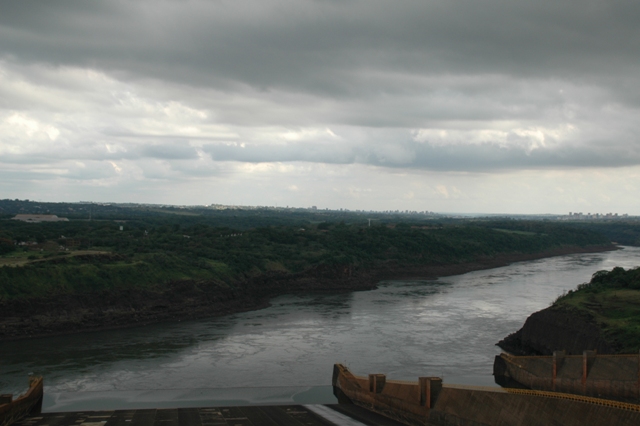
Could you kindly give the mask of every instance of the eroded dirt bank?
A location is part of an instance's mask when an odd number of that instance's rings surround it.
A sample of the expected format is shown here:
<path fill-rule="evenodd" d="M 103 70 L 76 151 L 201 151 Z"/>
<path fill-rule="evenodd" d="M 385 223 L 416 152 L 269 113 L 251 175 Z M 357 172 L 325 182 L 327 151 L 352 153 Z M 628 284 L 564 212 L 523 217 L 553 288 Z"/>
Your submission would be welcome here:
<path fill-rule="evenodd" d="M 128 289 L 98 293 L 52 295 L 52 297 L 0 303 L 0 340 L 8 340 L 113 328 L 129 327 L 158 322 L 184 320 L 223 315 L 267 307 L 270 298 L 279 295 L 300 292 L 334 292 L 367 290 L 375 288 L 379 280 L 388 279 L 419 278 L 424 279 L 461 274 L 475 270 L 495 268 L 515 262 L 568 254 L 614 250 L 615 246 L 570 247 L 533 254 L 510 254 L 459 264 L 420 266 L 405 266 L 394 264 L 386 264 L 371 268 L 359 268 L 354 266 L 320 267 L 298 274 L 271 273 L 245 279 L 230 285 L 220 282 L 183 280 L 148 289 Z"/>

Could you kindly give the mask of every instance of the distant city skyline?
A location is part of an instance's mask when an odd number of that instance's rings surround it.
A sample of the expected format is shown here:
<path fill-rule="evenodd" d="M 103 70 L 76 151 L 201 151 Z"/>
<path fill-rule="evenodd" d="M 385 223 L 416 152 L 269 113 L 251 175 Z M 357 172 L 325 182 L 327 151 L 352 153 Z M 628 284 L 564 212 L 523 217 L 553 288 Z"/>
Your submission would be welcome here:
<path fill-rule="evenodd" d="M 581 212 L 555 213 L 517 213 L 513 214 L 503 213 L 470 212 L 466 213 L 456 212 L 398 209 L 392 210 L 333 208 L 313 206 L 302 206 L 252 205 L 230 205 L 213 203 L 209 204 L 186 204 L 182 205 L 165 203 L 129 203 L 107 202 L 96 202 L 84 200 L 72 202 L 58 201 L 58 203 L 76 204 L 80 206 L 93 205 L 102 206 L 141 207 L 148 206 L 153 207 L 186 209 L 255 210 L 263 209 L 270 210 L 293 210 L 319 212 L 327 211 L 366 214 L 382 214 L 415 215 L 427 217 L 502 217 L 525 218 L 529 217 L 533 218 L 540 217 L 562 220 L 595 220 L 628 219 L 636 220 L 640 219 L 640 215 L 631 215 L 627 213 L 609 212 L 605 213 L 591 212 L 585 213 Z M 39 203 L 47 204 L 48 202 L 40 200 L 18 199 L 8 201 Z M 31 216 L 31 214 L 24 214 L 21 216 Z M 34 209 L 41 209 L 37 205 Z"/>
<path fill-rule="evenodd" d="M 507 2 L 500 0 L 443 2 L 408 0 L 393 2 L 378 0 L 246 0 L 234 1 L 108 0 L 0 1 L 0 198 L 27 198 L 53 202 L 79 200 L 181 204 L 290 205 L 373 210 L 408 210 L 492 214 L 566 214 L 571 211 L 640 213 L 640 25 L 640 3 L 596 0 L 583 7 L 567 1 Z"/>

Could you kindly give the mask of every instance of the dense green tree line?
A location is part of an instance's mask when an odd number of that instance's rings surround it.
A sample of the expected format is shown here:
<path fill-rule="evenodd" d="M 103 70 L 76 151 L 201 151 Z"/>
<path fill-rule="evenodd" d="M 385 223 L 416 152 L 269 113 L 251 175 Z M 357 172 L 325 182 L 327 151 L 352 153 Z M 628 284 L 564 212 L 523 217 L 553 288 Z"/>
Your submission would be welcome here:
<path fill-rule="evenodd" d="M 636 221 L 631 221 L 620 220 L 612 222 L 592 222 L 576 223 L 573 226 L 583 229 L 588 229 L 602 234 L 612 241 L 622 245 L 636 246 L 640 246 L 640 223 Z"/>
<path fill-rule="evenodd" d="M 9 298 L 79 291 L 96 291 L 119 287 L 162 285 L 168 281 L 192 278 L 232 284 L 267 271 L 300 272 L 321 265 L 357 265 L 362 267 L 381 266 L 387 263 L 402 265 L 425 265 L 457 263 L 509 253 L 533 253 L 564 246 L 580 246 L 608 243 L 607 239 L 594 231 L 548 222 L 504 221 L 457 221 L 449 222 L 426 220 L 391 225 L 377 224 L 370 226 L 362 222 L 326 221 L 319 222 L 301 221 L 288 226 L 276 225 L 237 229 L 221 226 L 217 219 L 190 215 L 153 214 L 146 216 L 135 216 L 119 220 L 74 220 L 67 222 L 33 224 L 10 220 L 0 221 L 0 247 L 18 251 L 13 253 L 0 252 L 4 256 L 29 255 L 30 261 L 22 266 L 5 266 L 0 269 L 0 297 Z M 38 242 L 37 246 L 17 246 L 7 242 Z M 78 256 L 79 250 L 92 249 L 92 254 Z M 38 250 L 45 242 L 56 249 Z M 71 251 L 56 251 L 57 247 L 66 247 Z"/>

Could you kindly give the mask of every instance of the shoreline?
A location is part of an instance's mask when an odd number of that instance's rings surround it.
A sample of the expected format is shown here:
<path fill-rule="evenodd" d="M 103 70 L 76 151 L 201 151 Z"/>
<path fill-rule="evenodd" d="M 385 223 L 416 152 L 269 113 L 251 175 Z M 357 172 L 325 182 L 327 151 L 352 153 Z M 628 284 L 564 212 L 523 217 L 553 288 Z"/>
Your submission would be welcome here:
<path fill-rule="evenodd" d="M 236 288 L 215 286 L 205 283 L 187 280 L 168 284 L 166 289 L 155 291 L 146 289 L 128 290 L 113 293 L 64 295 L 55 301 L 50 299 L 19 301 L 0 306 L 5 313 L 0 320 L 0 342 L 31 339 L 109 330 L 131 328 L 166 322 L 177 322 L 229 315 L 268 308 L 272 298 L 283 295 L 301 293 L 333 293 L 372 290 L 382 281 L 415 279 L 428 280 L 506 266 L 513 263 L 581 253 L 594 253 L 617 250 L 620 246 L 610 245 L 567 247 L 531 254 L 508 254 L 457 264 L 435 265 L 383 265 L 365 268 L 344 265 L 335 267 L 324 266 L 296 274 L 271 273 L 252 278 L 240 283 Z"/>
<path fill-rule="evenodd" d="M 537 253 L 527 254 L 519 253 L 500 255 L 493 258 L 479 259 L 473 262 L 457 264 L 441 265 L 418 266 L 414 268 L 406 267 L 396 270 L 389 270 L 380 276 L 380 280 L 388 280 L 395 279 L 399 280 L 414 279 L 418 278 L 425 279 L 424 273 L 430 274 L 429 279 L 434 279 L 440 277 L 455 275 L 459 275 L 473 271 L 491 269 L 506 266 L 518 262 L 536 260 L 572 254 L 589 253 L 597 253 L 623 249 L 617 245 L 605 245 L 603 246 L 571 247 L 565 247 Z M 401 271 L 411 271 L 411 273 L 403 272 Z"/>

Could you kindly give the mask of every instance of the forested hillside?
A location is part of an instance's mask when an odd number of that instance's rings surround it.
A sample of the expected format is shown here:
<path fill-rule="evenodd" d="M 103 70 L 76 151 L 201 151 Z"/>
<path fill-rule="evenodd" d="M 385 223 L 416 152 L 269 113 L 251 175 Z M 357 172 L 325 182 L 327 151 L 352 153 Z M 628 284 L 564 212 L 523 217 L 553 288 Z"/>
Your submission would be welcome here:
<path fill-rule="evenodd" d="M 353 223 L 300 221 L 292 226 L 281 225 L 236 229 L 219 226 L 216 220 L 199 215 L 153 213 L 147 216 L 137 214 L 130 218 L 111 220 L 75 220 L 52 223 L 28 223 L 12 220 L 0 221 L 0 238 L 4 253 L 0 259 L 4 267 L 0 268 L 0 298 L 9 299 L 75 292 L 89 292 L 115 288 L 147 287 L 182 279 L 210 280 L 231 284 L 269 272 L 298 273 L 323 265 L 329 266 L 346 265 L 361 268 L 383 268 L 387 265 L 438 265 L 468 262 L 508 253 L 535 253 L 560 247 L 608 244 L 608 240 L 599 233 L 548 222 L 502 221 L 461 221 L 446 223 L 434 220 L 369 225 L 357 220 Z"/>

